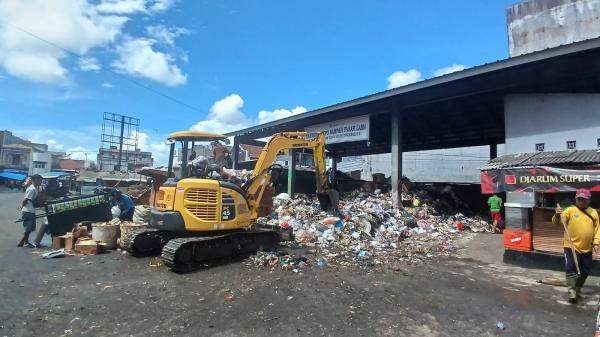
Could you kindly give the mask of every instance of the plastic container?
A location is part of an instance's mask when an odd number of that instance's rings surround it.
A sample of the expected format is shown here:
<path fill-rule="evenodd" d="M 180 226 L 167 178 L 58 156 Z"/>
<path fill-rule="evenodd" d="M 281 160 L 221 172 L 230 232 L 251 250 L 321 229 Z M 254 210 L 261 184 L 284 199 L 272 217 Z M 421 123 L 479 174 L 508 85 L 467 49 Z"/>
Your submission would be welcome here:
<path fill-rule="evenodd" d="M 506 228 L 503 233 L 503 240 L 505 249 L 520 251 L 530 251 L 533 249 L 532 238 L 531 232 L 529 231 L 518 229 L 510 229 Z"/>
<path fill-rule="evenodd" d="M 115 225 L 108 223 L 93 223 L 92 226 L 92 239 L 96 241 L 100 241 L 106 244 L 106 248 L 111 249 L 116 248 L 117 242 L 119 235 L 120 225 Z"/>

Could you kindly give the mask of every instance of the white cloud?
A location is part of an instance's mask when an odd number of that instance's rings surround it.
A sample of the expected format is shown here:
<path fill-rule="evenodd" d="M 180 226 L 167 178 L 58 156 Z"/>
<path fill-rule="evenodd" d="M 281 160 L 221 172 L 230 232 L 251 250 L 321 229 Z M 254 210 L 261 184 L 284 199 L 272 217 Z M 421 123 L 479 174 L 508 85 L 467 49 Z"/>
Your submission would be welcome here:
<path fill-rule="evenodd" d="M 97 7 L 98 11 L 103 13 L 122 14 L 150 13 L 156 13 L 166 11 L 175 4 L 175 0 L 102 0 Z"/>
<path fill-rule="evenodd" d="M 123 14 L 131 14 L 139 12 L 146 12 L 146 0 L 104 0 L 95 8 L 100 12 L 104 13 Z"/>
<path fill-rule="evenodd" d="M 107 45 L 115 40 L 120 33 L 128 18 L 120 16 L 108 15 L 101 15 L 96 11 L 95 6 L 90 4 L 85 0 L 56 0 L 52 1 L 40 0 L 21 1 L 17 0 L 6 0 L 0 2 L 0 66 L 4 68 L 8 74 L 35 82 L 52 83 L 63 83 L 67 80 L 68 72 L 60 62 L 69 55 L 56 46 L 64 48 L 80 55 L 84 55 L 93 48 Z"/>
<path fill-rule="evenodd" d="M 174 50 L 174 38 L 190 32 L 183 28 L 168 28 L 158 25 L 148 31 L 154 34 L 152 39 L 126 37 L 123 31 L 126 23 L 137 13 L 149 15 L 168 10 L 175 4 L 175 0 L 72 0 L 27 0 L 1 0 L 0 5 L 0 66 L 9 75 L 38 83 L 67 84 L 71 82 L 66 64 L 71 51 L 81 57 L 76 63 L 79 69 L 85 71 L 95 71 L 100 70 L 99 62 L 90 55 L 93 51 L 102 48 L 106 49 L 113 44 L 120 45 L 118 65 L 135 67 L 131 72 L 125 71 L 136 76 L 141 76 L 169 85 L 179 85 L 185 83 L 187 78 L 173 62 L 174 57 L 169 53 L 157 51 L 153 44 L 164 44 Z M 186 59 L 185 51 L 176 50 L 177 58 Z"/>
<path fill-rule="evenodd" d="M 187 81 L 187 75 L 183 73 L 175 64 L 172 64 L 174 57 L 170 54 L 154 50 L 153 47 L 155 40 L 142 38 L 132 39 L 130 38 L 117 48 L 119 59 L 112 64 L 118 71 L 129 74 L 134 76 L 147 78 L 169 86 L 176 86 L 185 84 Z"/>
<path fill-rule="evenodd" d="M 104 82 L 103 84 L 102 82 L 102 87 L 107 88 L 109 89 L 114 87 L 114 85 L 108 82 Z"/>
<path fill-rule="evenodd" d="M 405 72 L 401 71 L 397 71 L 392 74 L 387 78 L 388 84 L 387 88 L 392 89 L 398 87 L 407 85 L 423 80 L 419 71 L 415 69 L 411 69 Z"/>
<path fill-rule="evenodd" d="M 138 132 L 138 148 L 143 151 L 152 152 L 152 156 L 154 160 L 154 166 L 165 166 L 168 164 L 168 160 L 170 148 L 166 141 L 167 136 L 152 136 L 145 132 Z M 132 134 L 135 135 L 135 132 Z"/>
<path fill-rule="evenodd" d="M 244 102 L 241 96 L 237 94 L 233 94 L 213 103 L 208 118 L 199 122 L 192 127 L 191 130 L 196 131 L 201 131 L 217 133 L 224 133 L 247 127 L 250 123 L 242 110 Z"/>
<path fill-rule="evenodd" d="M 263 110 L 258 113 L 258 123 L 261 124 L 280 119 L 288 117 L 294 115 L 309 111 L 305 107 L 301 106 L 297 106 L 291 110 L 292 111 L 283 108 L 281 109 L 277 109 L 270 111 Z"/>
<path fill-rule="evenodd" d="M 11 51 L 0 55 L 0 59 L 7 73 L 16 77 L 20 77 L 34 82 L 43 83 L 67 83 L 67 70 L 60 64 L 59 60 L 55 55 L 49 54 L 30 53 L 26 52 Z"/>
<path fill-rule="evenodd" d="M 252 125 L 260 124 L 279 119 L 306 112 L 306 108 L 302 106 L 298 106 L 290 110 L 283 108 L 270 111 L 263 110 L 259 112 L 256 119 L 249 118 L 243 111 L 244 101 L 240 95 L 233 94 L 215 102 L 211 108 L 207 119 L 200 121 L 190 128 L 193 131 L 201 131 L 217 133 L 226 133 L 248 127 Z"/>
<path fill-rule="evenodd" d="M 64 148 L 64 144 L 60 143 L 53 139 L 48 139 L 46 142 L 46 144 L 50 147 L 48 148 L 54 151 L 60 151 Z"/>
<path fill-rule="evenodd" d="M 156 41 L 167 45 L 173 47 L 175 38 L 185 34 L 189 34 L 190 32 L 188 29 L 180 27 L 175 27 L 169 28 L 163 25 L 157 25 L 155 26 L 150 26 L 146 27 L 147 35 L 154 39 Z"/>
<path fill-rule="evenodd" d="M 168 10 L 171 7 L 175 4 L 176 0 L 153 0 L 155 1 L 150 1 L 149 8 L 150 11 L 155 12 L 160 12 Z"/>
<path fill-rule="evenodd" d="M 99 64 L 97 59 L 93 57 L 83 57 L 78 60 L 79 69 L 83 71 L 99 71 L 101 68 Z"/>
<path fill-rule="evenodd" d="M 454 65 L 444 67 L 436 70 L 434 73 L 434 77 L 446 75 L 451 73 L 463 70 L 467 68 L 463 65 L 453 64 Z"/>

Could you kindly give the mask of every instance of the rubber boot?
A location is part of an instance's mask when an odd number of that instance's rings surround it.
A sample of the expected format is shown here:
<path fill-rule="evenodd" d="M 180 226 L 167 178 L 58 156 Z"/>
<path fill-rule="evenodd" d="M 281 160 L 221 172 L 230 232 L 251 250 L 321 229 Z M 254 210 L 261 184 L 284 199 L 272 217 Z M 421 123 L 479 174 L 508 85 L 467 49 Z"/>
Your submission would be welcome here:
<path fill-rule="evenodd" d="M 574 276 L 567 276 L 566 278 L 566 282 L 568 289 L 568 301 L 573 304 L 577 303 L 578 298 L 577 297 L 577 281 L 578 277 Z"/>
<path fill-rule="evenodd" d="M 581 289 L 585 283 L 586 277 L 582 276 L 579 276 L 576 281 L 576 295 L 578 299 L 582 299 L 581 293 Z"/>

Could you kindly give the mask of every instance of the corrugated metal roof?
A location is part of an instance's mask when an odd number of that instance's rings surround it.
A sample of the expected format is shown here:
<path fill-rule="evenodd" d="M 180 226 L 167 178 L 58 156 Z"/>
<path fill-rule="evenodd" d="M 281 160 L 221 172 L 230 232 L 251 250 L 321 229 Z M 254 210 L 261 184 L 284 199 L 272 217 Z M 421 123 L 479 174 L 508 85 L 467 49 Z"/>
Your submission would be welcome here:
<path fill-rule="evenodd" d="M 532 63 L 578 52 L 591 50 L 600 47 L 600 38 L 595 38 L 573 43 L 567 44 L 534 52 L 492 62 L 476 66 L 442 76 L 438 76 L 411 84 L 375 93 L 361 97 L 345 101 L 321 108 L 258 125 L 224 134 L 229 137 L 252 133 L 259 130 L 276 126 L 333 112 L 380 100 L 414 91 L 429 88 L 441 84 L 447 83 L 496 71 Z"/>
<path fill-rule="evenodd" d="M 571 165 L 594 164 L 600 164 L 600 150 L 580 150 L 578 151 L 562 151 L 542 152 L 506 155 L 501 157 L 496 158 L 488 162 L 482 169 L 484 171 L 505 168 L 520 166 L 534 166 L 557 165 Z"/>

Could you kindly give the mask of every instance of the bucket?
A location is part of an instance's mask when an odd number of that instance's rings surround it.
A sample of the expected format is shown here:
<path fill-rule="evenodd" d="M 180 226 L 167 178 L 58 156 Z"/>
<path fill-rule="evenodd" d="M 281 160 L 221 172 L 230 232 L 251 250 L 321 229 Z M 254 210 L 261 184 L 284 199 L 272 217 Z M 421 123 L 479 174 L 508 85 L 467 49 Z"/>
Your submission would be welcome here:
<path fill-rule="evenodd" d="M 100 241 L 106 243 L 106 248 L 110 249 L 114 249 L 116 246 L 119 233 L 119 224 L 101 223 L 93 223 L 92 226 L 92 239 L 96 241 Z"/>
<path fill-rule="evenodd" d="M 127 234 L 135 230 L 148 228 L 148 224 L 146 223 L 123 221 L 120 225 L 121 236 L 120 237 L 121 242 L 123 242 Z"/>

